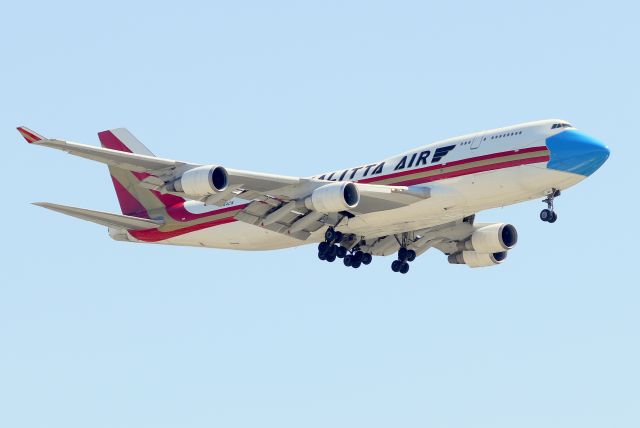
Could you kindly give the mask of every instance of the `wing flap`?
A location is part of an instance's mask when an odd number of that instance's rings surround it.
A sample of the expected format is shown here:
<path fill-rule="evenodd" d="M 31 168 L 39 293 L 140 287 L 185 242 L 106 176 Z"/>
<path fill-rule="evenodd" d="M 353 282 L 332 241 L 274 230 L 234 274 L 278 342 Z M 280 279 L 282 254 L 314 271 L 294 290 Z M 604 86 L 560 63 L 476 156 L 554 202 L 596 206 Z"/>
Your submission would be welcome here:
<path fill-rule="evenodd" d="M 153 220 L 93 210 L 44 202 L 37 202 L 33 204 L 44 208 L 74 217 L 109 227 L 120 228 L 135 230 L 154 228 L 163 224 L 161 221 Z"/>

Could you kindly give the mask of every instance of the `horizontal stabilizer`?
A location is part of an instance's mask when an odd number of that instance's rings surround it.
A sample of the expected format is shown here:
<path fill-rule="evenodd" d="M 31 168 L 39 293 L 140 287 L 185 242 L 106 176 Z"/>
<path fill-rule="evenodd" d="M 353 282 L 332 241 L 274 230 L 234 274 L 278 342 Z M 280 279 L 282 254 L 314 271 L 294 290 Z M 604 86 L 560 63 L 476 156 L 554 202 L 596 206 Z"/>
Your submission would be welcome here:
<path fill-rule="evenodd" d="M 39 206 L 68 215 L 84 220 L 92 222 L 105 226 L 115 228 L 121 228 L 135 230 L 155 228 L 163 224 L 161 221 L 140 218 L 136 217 L 86 209 L 43 202 L 37 202 L 32 204 Z"/>

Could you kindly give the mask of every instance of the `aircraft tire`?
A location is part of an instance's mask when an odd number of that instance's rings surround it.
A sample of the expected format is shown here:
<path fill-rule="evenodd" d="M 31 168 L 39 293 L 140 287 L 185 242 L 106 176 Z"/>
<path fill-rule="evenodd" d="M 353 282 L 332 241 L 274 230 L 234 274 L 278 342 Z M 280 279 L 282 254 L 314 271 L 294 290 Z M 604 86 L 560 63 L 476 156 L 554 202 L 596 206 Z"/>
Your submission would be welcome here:
<path fill-rule="evenodd" d="M 336 237 L 336 231 L 331 227 L 325 231 L 325 240 L 328 242 L 333 242 Z"/>
<path fill-rule="evenodd" d="M 400 273 L 402 274 L 406 274 L 409 270 L 410 267 L 408 262 L 402 262 L 402 264 L 399 270 Z"/>
<path fill-rule="evenodd" d="M 369 265 L 371 263 L 372 259 L 372 255 L 368 253 L 363 253 L 362 263 L 365 265 Z"/>
<path fill-rule="evenodd" d="M 540 218 L 542 221 L 549 222 L 549 221 L 552 217 L 552 212 L 548 209 L 543 209 L 540 213 Z"/>
<path fill-rule="evenodd" d="M 339 246 L 337 250 L 337 257 L 342 258 L 344 258 L 345 257 L 347 253 L 347 249 L 345 247 L 341 246 Z"/>

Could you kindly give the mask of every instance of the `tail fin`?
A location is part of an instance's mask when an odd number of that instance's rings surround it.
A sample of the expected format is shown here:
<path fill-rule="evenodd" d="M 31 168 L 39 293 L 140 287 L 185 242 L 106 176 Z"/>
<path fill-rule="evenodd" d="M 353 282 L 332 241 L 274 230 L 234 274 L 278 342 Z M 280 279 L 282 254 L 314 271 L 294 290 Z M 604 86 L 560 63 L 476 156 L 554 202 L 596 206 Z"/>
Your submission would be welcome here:
<path fill-rule="evenodd" d="M 166 208 L 184 201 L 185 200 L 173 195 L 164 195 L 144 187 L 139 183 L 149 175 L 147 174 L 134 172 L 115 167 L 109 165 L 109 170 L 115 189 L 122 213 L 125 215 L 143 218 L 150 218 L 165 217 Z M 109 149 L 152 156 L 156 156 L 125 128 L 119 128 L 100 132 L 98 136 L 102 146 Z"/>

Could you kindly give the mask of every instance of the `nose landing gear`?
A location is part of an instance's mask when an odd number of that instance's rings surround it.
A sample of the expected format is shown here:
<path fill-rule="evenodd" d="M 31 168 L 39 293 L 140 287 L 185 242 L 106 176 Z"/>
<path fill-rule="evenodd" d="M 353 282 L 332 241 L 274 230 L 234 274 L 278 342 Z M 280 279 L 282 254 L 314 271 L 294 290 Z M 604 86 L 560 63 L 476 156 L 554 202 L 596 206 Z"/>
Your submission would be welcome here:
<path fill-rule="evenodd" d="M 542 202 L 547 203 L 547 208 L 542 210 L 540 213 L 540 219 L 545 222 L 552 223 L 556 221 L 558 217 L 554 209 L 553 203 L 556 196 L 557 198 L 561 193 L 559 189 L 553 188 L 552 190 Z"/>

